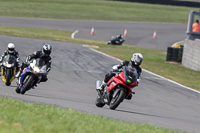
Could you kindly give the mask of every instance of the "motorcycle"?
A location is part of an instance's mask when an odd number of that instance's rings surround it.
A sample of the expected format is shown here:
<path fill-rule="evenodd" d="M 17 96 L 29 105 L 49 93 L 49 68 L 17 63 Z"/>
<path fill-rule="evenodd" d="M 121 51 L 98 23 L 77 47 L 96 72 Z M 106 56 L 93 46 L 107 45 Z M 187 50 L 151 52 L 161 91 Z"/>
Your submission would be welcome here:
<path fill-rule="evenodd" d="M 123 45 L 121 44 L 125 41 L 122 36 L 116 36 L 118 37 L 112 36 L 110 42 L 109 40 L 107 44 L 110 45 L 110 44 L 117 45 Z"/>
<path fill-rule="evenodd" d="M 109 80 L 107 84 L 104 88 L 103 90 L 98 90 L 97 88 L 99 88 L 101 84 L 101 81 L 99 80 L 96 81 L 96 85 L 96 89 L 98 93 L 95 104 L 96 104 L 97 107 L 102 107 L 106 104 L 111 108 L 109 109 L 115 110 L 124 99 L 129 99 L 130 95 L 132 97 L 131 93 L 134 94 L 133 88 L 137 86 L 138 82 L 137 81 L 138 74 L 135 67 L 130 66 L 123 66 L 121 71 L 115 72 L 116 74 Z"/>
<path fill-rule="evenodd" d="M 1 71 L 2 79 L 5 83 L 6 86 L 10 86 L 11 83 L 14 79 L 14 77 L 16 73 L 17 68 L 16 63 L 16 57 L 12 55 L 8 54 L 9 55 L 6 55 L 3 59 L 1 67 Z"/>
<path fill-rule="evenodd" d="M 25 92 L 29 90 L 35 86 L 39 83 L 40 83 L 41 80 L 43 75 L 47 74 L 45 62 L 41 59 L 33 59 L 28 66 L 29 67 L 24 68 L 24 69 L 19 78 L 17 84 L 16 92 L 18 93 L 25 94 Z"/>

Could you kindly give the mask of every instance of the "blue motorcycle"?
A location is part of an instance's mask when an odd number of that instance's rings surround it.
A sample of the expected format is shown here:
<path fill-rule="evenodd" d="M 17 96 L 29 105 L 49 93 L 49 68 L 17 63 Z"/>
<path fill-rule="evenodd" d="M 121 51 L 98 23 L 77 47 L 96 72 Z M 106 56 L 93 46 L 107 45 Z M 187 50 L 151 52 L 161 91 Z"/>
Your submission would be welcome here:
<path fill-rule="evenodd" d="M 31 60 L 28 66 L 29 67 L 24 68 L 24 69 L 20 76 L 18 80 L 16 91 L 18 93 L 25 94 L 25 92 L 29 90 L 38 84 L 42 78 L 42 76 L 47 74 L 45 62 L 41 59 L 34 59 L 32 60 Z"/>

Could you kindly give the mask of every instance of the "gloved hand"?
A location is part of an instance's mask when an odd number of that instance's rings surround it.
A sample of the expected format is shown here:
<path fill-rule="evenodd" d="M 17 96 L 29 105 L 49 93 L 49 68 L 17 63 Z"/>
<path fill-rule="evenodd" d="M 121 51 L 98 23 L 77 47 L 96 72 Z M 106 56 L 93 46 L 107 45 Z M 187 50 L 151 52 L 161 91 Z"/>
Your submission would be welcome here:
<path fill-rule="evenodd" d="M 30 58 L 31 58 L 29 55 L 26 59 L 26 61 L 29 65 L 30 62 Z"/>
<path fill-rule="evenodd" d="M 115 65 L 112 67 L 113 71 L 114 71 L 118 70 L 118 66 L 120 65 Z"/>
<path fill-rule="evenodd" d="M 17 58 L 16 61 L 19 62 L 20 60 L 20 58 Z"/>
<path fill-rule="evenodd" d="M 48 67 L 46 71 L 49 72 L 51 70 L 50 66 L 49 69 Z"/>
<path fill-rule="evenodd" d="M 141 79 L 137 79 L 137 85 L 138 87 L 140 80 L 141 82 Z"/>

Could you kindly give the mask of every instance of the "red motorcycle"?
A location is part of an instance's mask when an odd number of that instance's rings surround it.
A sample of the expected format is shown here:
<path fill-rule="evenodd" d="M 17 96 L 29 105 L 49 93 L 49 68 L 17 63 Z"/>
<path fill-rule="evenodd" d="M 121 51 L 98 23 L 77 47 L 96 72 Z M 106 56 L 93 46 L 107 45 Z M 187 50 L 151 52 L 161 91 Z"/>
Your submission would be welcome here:
<path fill-rule="evenodd" d="M 99 90 L 97 89 L 98 95 L 96 101 L 96 106 L 98 107 L 102 107 L 106 104 L 110 106 L 110 109 L 115 110 L 124 99 L 129 99 L 131 93 L 135 93 L 131 90 L 136 86 L 137 86 L 138 82 L 137 83 L 138 74 L 135 67 L 129 66 L 123 66 L 121 71 L 116 72 L 116 75 L 111 78 L 106 85 L 103 90 Z M 98 80 L 96 83 L 96 89 L 97 87 L 98 89 L 101 84 L 101 81 Z"/>

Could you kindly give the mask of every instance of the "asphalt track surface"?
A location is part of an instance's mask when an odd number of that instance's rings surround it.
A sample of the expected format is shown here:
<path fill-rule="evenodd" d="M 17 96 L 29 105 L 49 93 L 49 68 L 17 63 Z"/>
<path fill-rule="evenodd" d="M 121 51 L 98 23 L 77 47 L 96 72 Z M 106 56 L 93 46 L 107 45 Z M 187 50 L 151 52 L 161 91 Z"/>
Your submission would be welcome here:
<path fill-rule="evenodd" d="M 125 28 L 127 29 L 127 37 L 123 38 L 125 39 L 125 44 L 126 44 L 147 48 L 158 49 L 162 49 L 167 50 L 167 48 L 177 42 L 182 41 L 186 38 L 186 34 L 187 24 L 165 23 L 157 23 L 135 22 L 126 22 L 104 21 L 89 21 L 79 20 L 81 21 L 73 20 L 66 20 L 44 19 L 40 19 L 22 18 L 0 17 L 0 25 L 10 26 L 23 27 L 45 28 L 50 29 L 55 29 L 66 30 L 74 32 L 78 29 L 78 33 L 76 33 L 74 37 L 78 38 L 103 41 L 107 42 L 110 40 L 111 36 L 115 36 L 121 34 L 123 35 Z M 94 35 L 90 35 L 91 29 L 93 26 L 94 28 Z M 153 34 L 156 29 L 156 35 L 157 39 L 153 39 Z"/>
<path fill-rule="evenodd" d="M 24 61 L 26 56 L 42 47 L 44 43 L 48 43 L 53 46 L 52 59 L 52 69 L 50 73 L 48 82 L 39 84 L 37 88 L 29 91 L 24 95 L 15 94 L 16 85 L 14 80 L 10 87 L 5 86 L 3 82 L 0 82 L 0 96 L 6 96 L 24 101 L 42 104 L 48 104 L 80 111 L 83 112 L 107 117 L 118 120 L 129 122 L 146 123 L 171 129 L 185 131 L 191 133 L 198 133 L 200 129 L 200 117 L 199 113 L 200 107 L 200 94 L 173 83 L 167 80 L 151 74 L 145 71 L 143 71 L 141 78 L 141 82 L 139 86 L 134 89 L 136 93 L 131 100 L 124 100 L 116 110 L 110 110 L 106 104 L 102 109 L 95 106 L 95 101 L 97 94 L 95 87 L 95 81 L 99 79 L 103 79 L 105 74 L 109 71 L 112 66 L 119 63 L 119 61 L 110 57 L 106 56 L 91 49 L 92 48 L 84 47 L 79 44 L 33 39 L 17 37 L 0 36 L 0 47 L 1 53 L 6 49 L 7 43 L 12 42 L 16 44 L 16 49 L 20 52 L 21 61 Z"/>

